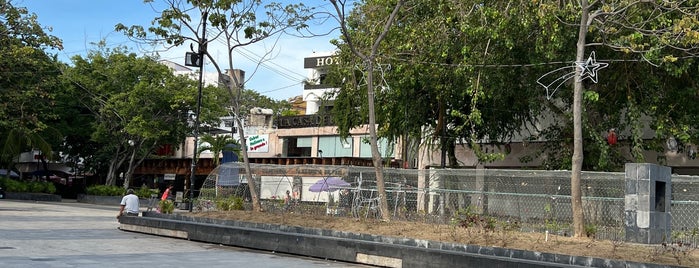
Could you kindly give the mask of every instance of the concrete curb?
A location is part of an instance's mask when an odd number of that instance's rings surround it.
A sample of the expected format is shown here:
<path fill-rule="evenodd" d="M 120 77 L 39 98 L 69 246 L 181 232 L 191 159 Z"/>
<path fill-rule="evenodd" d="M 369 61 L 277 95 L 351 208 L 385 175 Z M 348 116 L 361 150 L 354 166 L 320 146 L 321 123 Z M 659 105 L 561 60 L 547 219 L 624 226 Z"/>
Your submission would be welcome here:
<path fill-rule="evenodd" d="M 4 199 L 21 200 L 41 201 L 50 202 L 61 202 L 63 198 L 59 195 L 52 194 L 36 193 L 24 193 L 6 192 Z"/>
<path fill-rule="evenodd" d="M 242 247 L 343 261 L 361 263 L 385 267 L 567 267 L 656 268 L 668 266 L 586 257 L 473 245 L 468 245 L 404 238 L 398 238 L 343 232 L 331 230 L 246 222 L 200 218 L 144 212 L 142 217 L 121 217 L 120 221 L 122 230 Z"/>

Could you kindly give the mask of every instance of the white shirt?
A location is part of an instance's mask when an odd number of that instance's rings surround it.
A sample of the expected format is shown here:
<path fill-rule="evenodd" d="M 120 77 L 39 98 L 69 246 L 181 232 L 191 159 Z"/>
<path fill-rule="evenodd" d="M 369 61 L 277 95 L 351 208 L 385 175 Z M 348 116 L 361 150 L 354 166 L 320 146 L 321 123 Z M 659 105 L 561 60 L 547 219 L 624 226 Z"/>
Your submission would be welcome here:
<path fill-rule="evenodd" d="M 123 197 L 120 204 L 125 206 L 125 212 L 130 213 L 139 213 L 139 197 L 133 194 L 130 194 Z"/>

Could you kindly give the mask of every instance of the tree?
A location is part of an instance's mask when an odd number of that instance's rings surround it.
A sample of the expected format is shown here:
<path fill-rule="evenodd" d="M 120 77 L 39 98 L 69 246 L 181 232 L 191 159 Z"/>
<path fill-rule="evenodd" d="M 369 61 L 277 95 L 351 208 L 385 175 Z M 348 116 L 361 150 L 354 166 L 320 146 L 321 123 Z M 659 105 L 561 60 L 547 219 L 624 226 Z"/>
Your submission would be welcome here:
<path fill-rule="evenodd" d="M 558 20 L 578 26 L 575 61 L 576 65 L 573 86 L 573 145 L 571 187 L 574 235 L 579 237 L 584 235 L 584 217 L 582 207 L 582 194 L 580 180 L 583 161 L 583 95 L 585 91 L 584 79 L 591 78 L 597 82 L 597 70 L 601 67 L 592 57 L 586 58 L 586 47 L 603 46 L 626 53 L 637 53 L 651 61 L 672 61 L 677 59 L 671 52 L 695 54 L 699 46 L 699 21 L 697 21 L 699 3 L 691 1 L 592 1 L 583 0 L 579 2 L 542 4 L 542 10 L 558 11 Z M 570 19 L 578 19 L 577 24 Z"/>
<path fill-rule="evenodd" d="M 114 185 L 118 171 L 126 163 L 124 170 L 125 178 L 124 187 L 129 187 L 132 173 L 136 166 L 160 146 L 167 144 L 177 144 L 184 139 L 189 131 L 187 120 L 187 111 L 191 110 L 195 103 L 194 94 L 197 84 L 187 77 L 174 75 L 168 67 L 149 57 L 138 57 L 134 54 L 126 54 L 120 47 L 112 51 L 102 47 L 102 51 L 91 51 L 86 58 L 77 55 L 72 58 L 75 67 L 67 69 L 64 76 L 73 84 L 74 96 L 79 96 L 85 108 L 91 111 L 96 120 L 93 126 L 92 140 L 101 145 L 100 151 L 110 154 L 106 184 Z M 216 118 L 210 114 L 219 114 L 224 111 L 219 104 L 208 102 L 203 122 Z M 207 90 L 210 99 L 215 99 L 217 86 Z M 219 93 L 218 98 L 225 100 Z"/>
<path fill-rule="evenodd" d="M 220 153 L 225 151 L 234 152 L 239 155 L 241 151 L 239 143 L 232 137 L 227 135 L 223 135 L 213 136 L 209 134 L 206 134 L 201 137 L 201 142 L 208 144 L 198 147 L 198 155 L 205 151 L 211 151 L 213 156 L 213 160 L 214 166 L 219 166 L 219 157 Z"/>
<path fill-rule="evenodd" d="M 642 140 L 642 114 L 655 116 L 656 134 L 671 133 L 689 142 L 697 134 L 690 122 L 696 118 L 691 100 L 696 100 L 692 73 L 697 72 L 695 60 L 677 61 L 680 57 L 669 54 L 672 50 L 687 54 L 696 49 L 696 22 L 693 3 L 681 1 L 659 3 L 615 1 L 595 1 L 588 7 L 591 16 L 581 22 L 597 25 L 571 30 L 570 26 L 578 27 L 580 23 L 580 6 L 568 1 L 542 3 L 529 1 L 501 2 L 460 2 L 435 0 L 409 6 L 410 14 L 404 15 L 385 39 L 382 61 L 390 63 L 392 69 L 383 76 L 389 86 L 375 92 L 382 105 L 376 112 L 381 136 L 396 137 L 403 133 L 421 133 L 425 128 L 433 131 L 444 151 L 446 146 L 453 147 L 451 139 L 465 139 L 481 161 L 492 161 L 496 156 L 479 153 L 479 140 L 490 142 L 506 142 L 514 135 L 523 131 L 527 124 L 534 125 L 543 112 L 553 112 L 565 121 L 574 121 L 571 127 L 557 125 L 543 132 L 559 149 L 568 150 L 568 143 L 573 145 L 569 154 L 561 154 L 552 158 L 570 157 L 568 161 L 557 167 L 574 170 L 571 180 L 577 215 L 581 215 L 580 202 L 579 173 L 583 166 L 582 139 L 590 140 L 584 150 L 598 154 L 587 167 L 607 169 L 622 161 L 610 159 L 611 149 L 598 130 L 626 122 L 631 132 L 631 153 L 637 162 L 643 158 L 642 152 L 648 148 Z M 555 102 L 544 101 L 535 80 L 567 56 L 576 58 L 577 71 L 571 77 L 596 79 L 597 62 L 585 59 L 584 47 L 600 47 L 598 55 L 630 62 L 617 67 L 610 67 L 615 79 L 595 84 L 589 80 L 577 79 L 578 85 L 592 90 L 577 89 L 573 93 L 558 91 Z M 335 104 L 342 131 L 366 122 L 363 91 L 350 88 L 364 82 L 365 76 L 354 68 L 357 62 L 343 55 L 342 62 L 349 67 L 335 74 L 336 84 L 345 79 L 351 81 L 338 94 Z M 385 14 L 392 5 L 385 2 L 381 8 L 363 7 L 349 24 L 355 39 L 385 20 Z M 640 59 L 663 64 L 662 69 L 644 65 Z M 577 217 L 576 232 L 580 234 L 583 218 Z M 586 112 L 581 114 L 581 100 L 586 100 Z M 677 100 L 690 100 L 680 110 Z M 415 112 L 408 107 L 422 107 Z"/>
<path fill-rule="evenodd" d="M 55 117 L 52 108 L 54 104 L 52 89 L 56 88 L 58 84 L 56 79 L 59 66 L 55 58 L 48 55 L 43 51 L 44 47 L 61 49 L 62 45 L 61 40 L 56 37 L 47 34 L 38 22 L 36 14 L 29 14 L 26 8 L 13 6 L 12 1 L 0 0 L 0 76 L 0 92 L 3 97 L 0 100 L 0 141 L 2 145 L 0 164 L 9 165 L 18 154 L 27 149 L 37 148 L 41 150 L 45 156 L 51 157 L 53 150 L 45 134 L 59 135 L 47 125 L 46 121 Z"/>
<path fill-rule="evenodd" d="M 272 38 L 288 31 L 299 31 L 307 28 L 306 22 L 312 18 L 311 10 L 302 4 L 291 4 L 284 6 L 279 3 L 269 3 L 265 4 L 260 0 L 243 1 L 233 0 L 189 0 L 185 2 L 176 0 L 162 0 L 167 7 L 154 20 L 153 26 L 147 29 L 142 26 L 132 26 L 128 27 L 122 24 L 116 25 L 115 29 L 139 40 L 162 44 L 169 46 L 178 46 L 190 42 L 199 46 L 197 52 L 201 57 L 205 56 L 216 69 L 220 77 L 228 81 L 226 86 L 231 97 L 230 107 L 234 110 L 236 126 L 243 126 L 240 106 L 243 95 L 244 81 L 239 81 L 234 74 L 233 53 L 234 49 L 254 44 L 261 41 Z M 218 41 L 226 45 L 228 71 L 224 72 L 212 55 L 208 53 L 207 46 L 214 41 Z M 242 153 L 248 178 L 253 178 L 249 163 L 246 140 L 243 127 L 237 127 L 238 134 L 241 138 Z M 251 179 L 248 184 L 252 199 L 253 210 L 258 211 L 262 210 L 256 190 L 256 182 Z M 214 29 L 206 32 L 207 22 Z M 153 2 L 149 0 L 144 2 Z"/>
<path fill-rule="evenodd" d="M 373 163 L 376 175 L 378 194 L 380 198 L 379 205 L 382 212 L 381 216 L 384 221 L 388 221 L 390 219 L 384 178 L 383 173 L 383 160 L 380 152 L 378 148 L 378 136 L 376 128 L 375 90 L 374 86 L 375 80 L 380 80 L 380 78 L 374 78 L 376 61 L 380 52 L 380 45 L 397 19 L 399 12 L 404 4 L 404 1 L 398 0 L 394 5 L 385 21 L 374 25 L 376 30 L 372 32 L 368 31 L 363 33 L 365 36 L 362 42 L 356 42 L 355 36 L 351 34 L 348 24 L 346 5 L 345 1 L 330 0 L 335 10 L 338 22 L 339 21 L 344 43 L 349 50 L 358 58 L 361 64 L 360 71 L 366 85 L 366 97 L 368 108 L 368 126 L 370 134 L 370 141 Z M 373 6 L 369 4 L 362 7 L 371 12 L 373 8 L 380 8 L 380 5 Z M 361 14 L 361 11 L 355 9 L 354 14 Z"/>

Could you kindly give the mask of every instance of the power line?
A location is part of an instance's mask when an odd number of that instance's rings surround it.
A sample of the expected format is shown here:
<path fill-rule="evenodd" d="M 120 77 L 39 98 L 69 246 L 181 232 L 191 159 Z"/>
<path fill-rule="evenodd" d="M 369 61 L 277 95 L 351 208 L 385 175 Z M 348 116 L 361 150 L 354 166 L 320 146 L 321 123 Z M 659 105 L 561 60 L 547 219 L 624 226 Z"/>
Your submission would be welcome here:
<path fill-rule="evenodd" d="M 293 84 L 279 88 L 266 91 L 260 92 L 258 93 L 262 94 L 269 93 L 285 89 L 301 84 L 303 83 L 296 83 L 294 84 Z"/>
<path fill-rule="evenodd" d="M 243 47 L 238 48 L 234 51 L 242 56 L 253 62 L 257 63 L 266 69 L 278 74 L 283 77 L 289 80 L 293 81 L 297 81 L 306 79 L 306 76 L 296 73 L 276 63 L 269 61 L 264 61 L 262 56 L 260 56 L 249 50 Z M 286 71 L 286 72 L 280 70 L 269 65 L 271 63 Z M 223 40 L 217 39 L 219 43 L 226 45 Z M 297 77 L 292 76 L 296 75 Z"/>
<path fill-rule="evenodd" d="M 302 78 L 300 79 L 305 79 L 306 77 L 306 76 L 295 72 L 295 71 L 289 69 L 273 61 L 268 62 L 290 73 L 298 76 Z M 262 59 L 262 57 L 258 55 L 244 47 L 239 48 L 247 52 L 260 59 Z"/>
<path fill-rule="evenodd" d="M 302 79 L 297 79 L 286 73 L 276 69 L 269 66 L 265 62 L 260 59 L 255 58 L 241 51 L 236 52 L 238 53 L 249 60 L 254 62 L 258 62 L 260 65 L 273 72 L 278 74 L 283 77 L 289 80 L 296 81 Z"/>

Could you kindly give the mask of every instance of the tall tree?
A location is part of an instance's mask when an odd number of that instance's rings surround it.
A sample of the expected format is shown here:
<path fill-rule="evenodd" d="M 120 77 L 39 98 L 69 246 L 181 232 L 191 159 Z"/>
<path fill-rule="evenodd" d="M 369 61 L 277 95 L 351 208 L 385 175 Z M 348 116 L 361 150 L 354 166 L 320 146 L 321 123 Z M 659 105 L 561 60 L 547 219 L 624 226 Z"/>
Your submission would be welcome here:
<path fill-rule="evenodd" d="M 136 166 L 160 146 L 166 144 L 178 144 L 189 132 L 186 115 L 195 103 L 196 83 L 185 76 L 177 76 L 166 66 L 149 57 L 138 57 L 134 54 L 127 54 L 120 48 L 112 50 L 104 48 L 99 51 L 91 51 L 86 58 L 76 56 L 72 58 L 74 66 L 65 72 L 65 76 L 74 86 L 75 96 L 80 96 L 82 104 L 91 111 L 96 120 L 93 126 L 92 139 L 102 145 L 99 150 L 110 153 L 106 184 L 111 185 L 115 183 L 118 172 L 125 162 L 124 172 L 125 176 L 124 187 L 129 187 L 132 173 Z M 221 114 L 223 110 L 220 105 L 207 105 L 205 109 L 209 119 L 214 118 L 211 114 Z M 209 95 L 215 95 L 217 87 L 213 87 L 208 91 Z M 217 99 L 213 96 L 209 99 Z"/>
<path fill-rule="evenodd" d="M 346 1 L 330 0 L 331 3 L 335 9 L 335 14 L 340 26 L 345 47 L 355 56 L 359 59 L 360 67 L 359 71 L 362 78 L 356 80 L 367 84 L 355 84 L 359 87 L 366 86 L 366 94 L 368 118 L 368 126 L 370 134 L 370 141 L 373 165 L 375 169 L 381 214 L 382 220 L 386 221 L 390 220 L 383 170 L 383 160 L 378 147 L 378 141 L 375 100 L 375 82 L 384 80 L 381 76 L 375 78 L 377 67 L 381 68 L 377 59 L 382 52 L 381 47 L 382 42 L 387 35 L 396 21 L 399 13 L 404 4 L 404 0 L 399 0 L 394 3 L 390 4 L 391 8 L 384 21 L 375 24 L 363 29 L 362 36 L 361 42 L 357 40 L 357 36 L 352 33 L 348 23 L 348 9 Z M 381 1 L 366 1 L 364 5 L 352 12 L 357 15 L 365 12 L 369 13 L 376 12 L 381 13 Z"/>
<path fill-rule="evenodd" d="M 285 6 L 277 2 L 264 3 L 260 0 L 241 1 L 237 0 L 162 0 L 166 8 L 154 19 L 152 27 L 146 29 L 140 25 L 128 27 L 120 23 L 115 28 L 136 39 L 174 46 L 184 45 L 188 42 L 198 45 L 197 54 L 208 59 L 210 63 L 214 65 L 220 77 L 227 81 L 226 86 L 231 97 L 230 105 L 234 111 L 238 134 L 241 138 L 242 153 L 248 178 L 253 178 L 249 163 L 246 140 L 242 121 L 240 105 L 245 81 L 240 81 L 234 74 L 232 70 L 236 69 L 233 60 L 233 53 L 236 48 L 247 46 L 269 39 L 275 38 L 288 31 L 299 31 L 307 28 L 306 22 L 312 18 L 312 10 L 301 4 L 290 4 Z M 213 56 L 207 50 L 208 45 L 214 42 L 219 42 L 225 45 L 227 54 L 227 71 L 220 67 Z M 255 180 L 249 179 L 248 184 L 253 204 L 253 210 L 258 211 L 262 210 L 257 192 Z M 207 23 L 212 29 L 206 29 Z M 147 0 L 143 2 L 154 2 Z"/>
<path fill-rule="evenodd" d="M 582 209 L 581 172 L 583 164 L 583 96 L 585 92 L 584 80 L 590 78 L 597 82 L 597 72 L 601 67 L 592 56 L 588 57 L 587 47 L 602 46 L 626 53 L 636 53 L 652 62 L 677 59 L 672 53 L 685 53 L 694 54 L 699 51 L 699 21 L 697 21 L 699 4 L 695 1 L 594 1 L 566 2 L 542 4 L 542 10 L 555 11 L 549 14 L 539 13 L 546 18 L 554 13 L 561 22 L 577 26 L 577 36 L 575 60 L 576 65 L 573 83 L 573 102 L 572 106 L 573 126 L 573 145 L 571 187 L 574 235 L 579 237 L 584 235 L 584 217 Z"/>
<path fill-rule="evenodd" d="M 54 95 L 51 90 L 58 86 L 57 76 L 59 65 L 54 57 L 46 54 L 42 49 L 49 48 L 62 49 L 61 40 L 46 33 L 44 28 L 38 23 L 36 14 L 30 14 L 26 8 L 14 6 L 12 1 L 0 0 L 0 77 L 0 95 L 4 96 L 0 100 L 0 140 L 2 148 L 0 164 L 8 165 L 21 152 L 26 149 L 39 148 L 46 156 L 51 156 L 52 148 L 45 135 L 50 127 L 45 123 L 56 115 L 51 111 L 54 104 Z"/>

